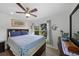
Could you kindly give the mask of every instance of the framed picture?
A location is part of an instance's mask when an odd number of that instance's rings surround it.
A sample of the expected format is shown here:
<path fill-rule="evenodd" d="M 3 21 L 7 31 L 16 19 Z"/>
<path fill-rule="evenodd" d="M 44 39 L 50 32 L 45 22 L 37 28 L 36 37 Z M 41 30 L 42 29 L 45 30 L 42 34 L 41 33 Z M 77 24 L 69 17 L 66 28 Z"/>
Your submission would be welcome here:
<path fill-rule="evenodd" d="M 43 24 L 41 24 L 41 30 L 47 31 L 47 24 L 45 23 Z"/>
<path fill-rule="evenodd" d="M 21 27 L 25 25 L 26 24 L 22 21 L 14 19 L 11 19 L 11 26 L 14 27 Z"/>
<path fill-rule="evenodd" d="M 48 24 L 45 23 L 41 24 L 41 35 L 43 35 L 46 39 L 47 37 L 47 25 Z"/>

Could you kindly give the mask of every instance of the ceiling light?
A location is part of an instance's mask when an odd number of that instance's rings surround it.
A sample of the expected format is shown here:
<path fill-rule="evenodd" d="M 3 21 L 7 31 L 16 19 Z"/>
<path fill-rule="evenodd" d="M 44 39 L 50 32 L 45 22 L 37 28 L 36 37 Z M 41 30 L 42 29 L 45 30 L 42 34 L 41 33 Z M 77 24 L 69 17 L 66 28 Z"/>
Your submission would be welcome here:
<path fill-rule="evenodd" d="M 30 14 L 26 13 L 25 15 L 26 17 L 30 17 Z"/>

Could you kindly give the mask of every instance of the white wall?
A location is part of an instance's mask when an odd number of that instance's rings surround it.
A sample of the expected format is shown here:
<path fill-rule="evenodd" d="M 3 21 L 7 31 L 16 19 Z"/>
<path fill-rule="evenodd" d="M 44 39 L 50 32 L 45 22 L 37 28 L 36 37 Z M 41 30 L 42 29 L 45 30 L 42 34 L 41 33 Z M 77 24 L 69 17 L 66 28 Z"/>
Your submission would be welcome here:
<path fill-rule="evenodd" d="M 52 30 L 52 34 L 51 35 L 53 42 L 53 47 L 57 49 L 59 48 L 57 46 L 58 38 L 60 35 L 60 30 L 63 30 L 65 32 L 69 32 L 69 15 L 66 13 L 60 13 L 62 14 L 57 14 L 57 15 L 45 18 L 44 18 L 37 20 L 34 21 L 34 24 L 37 25 L 47 22 L 47 20 L 51 20 L 53 26 L 55 23 L 57 27 L 58 25 L 58 29 L 55 31 Z"/>

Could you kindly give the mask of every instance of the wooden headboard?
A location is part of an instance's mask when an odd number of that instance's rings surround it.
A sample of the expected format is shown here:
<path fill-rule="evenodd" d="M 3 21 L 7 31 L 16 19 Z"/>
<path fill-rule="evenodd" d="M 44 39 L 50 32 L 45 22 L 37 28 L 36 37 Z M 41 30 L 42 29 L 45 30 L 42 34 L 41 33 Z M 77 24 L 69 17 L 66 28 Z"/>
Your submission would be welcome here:
<path fill-rule="evenodd" d="M 29 29 L 7 29 L 7 39 L 9 37 L 9 33 L 12 31 L 18 32 L 17 31 L 23 32 L 21 31 L 29 32 Z"/>

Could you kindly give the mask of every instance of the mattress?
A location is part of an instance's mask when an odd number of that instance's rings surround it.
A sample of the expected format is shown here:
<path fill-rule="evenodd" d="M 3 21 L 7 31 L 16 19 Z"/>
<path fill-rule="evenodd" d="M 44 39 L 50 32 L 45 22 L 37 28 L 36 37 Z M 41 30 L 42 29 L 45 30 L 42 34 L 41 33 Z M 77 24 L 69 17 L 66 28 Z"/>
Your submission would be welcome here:
<path fill-rule="evenodd" d="M 8 41 L 8 45 L 9 45 L 14 55 L 21 56 L 29 55 L 33 55 L 45 42 L 45 38 L 43 36 L 37 35 L 20 35 L 22 36 L 9 37 Z"/>

